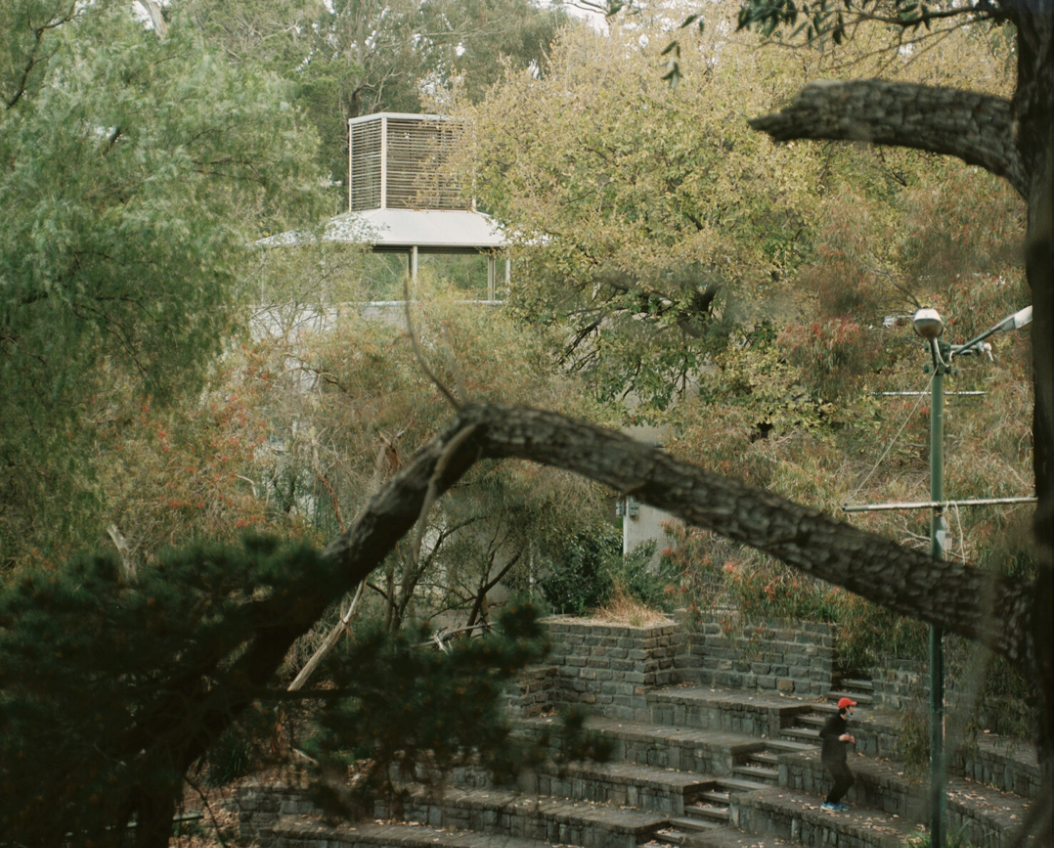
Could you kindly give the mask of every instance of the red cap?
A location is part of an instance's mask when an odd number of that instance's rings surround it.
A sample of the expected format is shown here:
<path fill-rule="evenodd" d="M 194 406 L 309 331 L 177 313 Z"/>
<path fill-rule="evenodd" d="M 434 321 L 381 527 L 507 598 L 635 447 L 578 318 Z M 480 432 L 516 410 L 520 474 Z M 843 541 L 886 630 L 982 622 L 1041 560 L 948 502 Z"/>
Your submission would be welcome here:
<path fill-rule="evenodd" d="M 856 706 L 857 702 L 854 701 L 847 697 L 842 697 L 838 702 L 838 709 L 842 710 L 849 706 Z"/>

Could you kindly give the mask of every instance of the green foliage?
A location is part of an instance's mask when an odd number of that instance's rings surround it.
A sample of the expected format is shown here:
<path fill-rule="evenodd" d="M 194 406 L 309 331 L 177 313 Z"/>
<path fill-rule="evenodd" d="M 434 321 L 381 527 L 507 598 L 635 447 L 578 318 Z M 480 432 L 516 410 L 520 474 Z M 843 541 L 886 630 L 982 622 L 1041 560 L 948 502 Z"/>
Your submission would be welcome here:
<path fill-rule="evenodd" d="M 656 556 L 656 546 L 653 541 L 639 546 L 616 562 L 611 570 L 611 581 L 613 586 L 621 588 L 633 599 L 654 610 L 670 613 L 682 602 L 677 589 L 678 572 L 667 557 Z"/>
<path fill-rule="evenodd" d="M 342 519 L 357 513 L 372 493 L 449 417 L 449 406 L 422 369 L 400 326 L 402 307 L 376 311 L 393 320 L 375 320 L 351 305 L 332 310 L 332 332 L 302 334 L 295 309 L 289 320 L 291 343 L 284 337 L 275 341 L 269 366 L 270 386 L 260 388 L 259 405 L 272 410 L 271 429 L 283 433 L 281 460 L 290 513 L 312 506 L 308 518 L 324 538 L 340 530 Z M 442 611 L 457 610 L 469 624 L 485 618 L 489 595 L 500 578 L 524 588 L 533 551 L 558 550 L 563 539 L 583 525 L 596 521 L 604 509 L 599 488 L 567 473 L 526 464 L 485 462 L 475 466 L 429 516 L 420 557 L 413 555 L 409 541 L 398 546 L 372 576 L 364 614 L 376 611 L 394 631 L 407 621 L 425 620 Z M 433 374 L 458 397 L 470 401 L 524 402 L 599 421 L 608 417 L 574 379 L 561 372 L 546 355 L 545 338 L 516 323 L 506 310 L 466 303 L 462 293 L 421 274 L 412 318 L 421 353 Z M 317 391 L 307 394 L 299 390 L 305 379 L 317 380 Z"/>
<path fill-rule="evenodd" d="M 407 628 L 393 634 L 382 628 L 359 633 L 327 658 L 323 673 L 332 685 L 312 693 L 320 700 L 303 747 L 318 761 L 320 774 L 343 775 L 355 764 L 353 787 L 340 780 L 318 784 L 318 798 L 328 808 L 345 812 L 358 810 L 394 779 L 415 780 L 438 786 L 455 766 L 483 767 L 500 779 L 511 780 L 524 770 L 539 766 L 548 756 L 549 739 L 534 743 L 512 735 L 504 704 L 506 691 L 522 668 L 543 658 L 549 648 L 533 607 L 514 602 L 503 609 L 495 629 L 483 638 L 458 640 L 441 652 L 429 642 L 427 630 Z M 564 725 L 561 756 L 572 759 L 604 755 L 596 740 L 584 733 L 580 717 L 571 717 Z"/>
<path fill-rule="evenodd" d="M 553 561 L 549 573 L 539 581 L 543 597 L 556 613 L 581 615 L 601 605 L 611 590 L 612 578 L 612 562 L 621 559 L 622 538 L 618 529 L 608 524 L 599 524 L 590 531 L 579 531 L 563 542 L 561 558 Z"/>
<path fill-rule="evenodd" d="M 24 844 L 89 845 L 159 805 L 179 799 L 187 766 L 207 750 L 206 780 L 220 785 L 259 761 L 279 719 L 275 711 L 295 698 L 310 727 L 304 746 L 322 762 L 321 776 L 361 755 L 370 761 L 355 792 L 374 791 L 394 776 L 437 780 L 456 764 L 473 762 L 506 776 L 549 756 L 546 750 L 510 739 L 503 692 L 525 665 L 540 660 L 548 649 L 534 609 L 516 603 L 506 608 L 494 633 L 482 639 L 459 641 L 444 652 L 435 650 L 424 631 L 366 632 L 326 658 L 319 688 L 289 696 L 278 678 L 251 685 L 253 647 L 274 638 L 292 641 L 298 605 L 338 596 L 344 585 L 341 565 L 321 558 L 314 550 L 259 538 L 237 547 L 201 546 L 167 553 L 131 579 L 112 558 L 80 558 L 63 568 L 39 571 L 2 587 L 0 597 L 0 822 L 6 837 Z M 564 756 L 599 756 L 603 750 L 571 720 Z"/>
<path fill-rule="evenodd" d="M 218 739 L 208 752 L 205 773 L 205 784 L 214 787 L 222 787 L 249 773 L 256 763 L 254 745 L 242 734 L 229 727 Z"/>
<path fill-rule="evenodd" d="M 282 627 L 282 614 L 261 621 L 261 609 L 278 599 L 302 596 L 310 586 L 324 593 L 337 591 L 340 570 L 308 548 L 283 546 L 259 538 L 238 547 L 203 546 L 171 552 L 130 580 L 112 558 L 83 557 L 62 568 L 36 571 L 2 587 L 0 594 L 0 649 L 5 659 L 0 671 L 0 822 L 7 837 L 28 844 L 63 844 L 69 832 L 74 845 L 91 844 L 157 799 L 180 797 L 184 775 L 183 752 L 200 742 L 210 743 L 232 718 L 229 705 L 246 695 L 244 673 L 236 662 L 264 626 Z"/>
<path fill-rule="evenodd" d="M 659 21 L 640 26 L 613 22 L 610 34 L 568 29 L 554 47 L 543 77 L 512 72 L 476 109 L 465 110 L 475 126 L 472 166 L 479 205 L 516 233 L 523 258 L 511 302 L 522 319 L 535 325 L 561 324 L 566 330 L 555 353 L 566 366 L 586 374 L 598 397 L 610 402 L 634 396 L 641 417 L 659 414 L 690 389 L 714 356 L 757 312 L 760 294 L 783 288 L 773 282 L 801 264 L 812 203 L 808 162 L 790 169 L 784 152 L 763 143 L 735 115 L 793 83 L 748 43 L 700 38 L 690 53 L 698 87 L 670 90 L 657 75 Z"/>
<path fill-rule="evenodd" d="M 448 98 L 454 89 L 476 101 L 500 77 L 506 64 L 517 69 L 540 65 L 558 31 L 570 22 L 563 10 L 525 0 L 434 0 L 430 2 L 347 0 L 325 3 L 320 0 L 185 0 L 171 7 L 174 17 L 185 21 L 238 63 L 258 63 L 294 84 L 293 100 L 309 117 L 322 141 L 319 161 L 331 179 L 343 184 L 347 177 L 347 119 L 383 111 L 404 112 L 436 111 L 433 104 Z M 334 212 L 346 209 L 346 194 L 333 193 Z"/>
<path fill-rule="evenodd" d="M 969 4 L 950 8 L 938 3 L 932 4 L 920 3 L 914 0 L 815 0 L 805 3 L 797 3 L 792 0 L 751 0 L 742 4 L 739 15 L 739 28 L 754 28 L 766 35 L 782 35 L 782 28 L 787 27 L 790 40 L 801 35 L 811 42 L 829 39 L 839 45 L 848 38 L 854 23 L 860 18 L 916 32 L 922 27 L 927 31 L 949 19 L 956 25 L 987 18 L 998 21 L 1005 16 L 986 4 Z"/>
<path fill-rule="evenodd" d="M 10 545 L 46 526 L 75 522 L 90 504 L 95 415 L 116 414 L 93 405 L 110 380 L 132 380 L 140 394 L 161 403 L 200 387 L 212 363 L 236 329 L 243 271 L 260 227 L 284 227 L 290 217 L 313 216 L 317 210 L 317 176 L 312 167 L 316 141 L 290 106 L 288 85 L 257 69 L 234 66 L 202 48 L 193 32 L 174 25 L 164 41 L 134 21 L 125 5 L 18 2 L 3 6 L 14 31 L 5 31 L 5 86 L 23 69 L 31 81 L 0 113 L 0 290 L 0 468 L 0 559 L 11 557 Z M 44 9 L 67 9 L 49 24 L 41 15 Z M 62 508 L 49 512 L 48 498 L 61 499 Z"/>
<path fill-rule="evenodd" d="M 562 555 L 552 557 L 549 571 L 538 583 L 545 600 L 555 613 L 585 615 L 603 607 L 621 594 L 652 610 L 670 612 L 683 601 L 676 590 L 681 576 L 672 558 L 655 556 L 656 547 L 653 541 L 639 546 L 627 555 L 622 555 L 622 534 L 619 528 L 604 522 L 587 531 L 578 531 L 562 543 Z"/>

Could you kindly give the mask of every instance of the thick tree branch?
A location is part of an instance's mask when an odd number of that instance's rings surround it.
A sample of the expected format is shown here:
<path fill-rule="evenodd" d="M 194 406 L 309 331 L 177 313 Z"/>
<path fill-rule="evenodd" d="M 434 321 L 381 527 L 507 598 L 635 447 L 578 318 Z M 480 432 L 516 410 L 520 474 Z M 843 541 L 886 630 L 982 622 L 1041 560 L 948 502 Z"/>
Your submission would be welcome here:
<path fill-rule="evenodd" d="M 688 523 L 710 529 L 903 614 L 987 644 L 1018 663 L 1028 655 L 1032 605 L 1029 583 L 996 577 L 971 566 L 937 560 L 773 494 L 691 466 L 622 434 L 547 412 L 503 405 L 467 406 L 445 432 L 429 445 L 379 493 L 350 531 L 328 547 L 325 554 L 347 562 L 349 582 L 360 581 L 415 522 L 440 457 L 454 445 L 457 435 L 474 426 L 471 437 L 459 442 L 436 485 L 442 493 L 479 458 L 521 458 L 579 473 L 680 517 Z"/>
<path fill-rule="evenodd" d="M 775 141 L 804 139 L 849 140 L 908 147 L 953 156 L 1008 180 L 1024 199 L 1029 196 L 1029 178 L 1014 141 L 1014 120 L 1010 100 L 957 89 L 873 80 L 853 81 L 817 81 L 805 86 L 788 106 L 780 111 L 749 120 L 750 127 L 769 134 Z"/>
<path fill-rule="evenodd" d="M 937 560 L 773 494 L 686 464 L 622 434 L 548 412 L 503 405 L 468 405 L 442 433 L 422 448 L 372 499 L 347 530 L 322 552 L 339 568 L 335 580 L 320 585 L 311 578 L 274 597 L 251 602 L 250 613 L 256 635 L 238 659 L 220 675 L 224 685 L 216 685 L 215 667 L 237 646 L 213 646 L 213 659 L 202 658 L 200 679 L 177 686 L 172 698 L 139 721 L 121 749 L 131 751 L 136 766 L 145 767 L 161 757 L 174 774 L 185 772 L 244 709 L 269 688 L 293 641 L 317 622 L 335 595 L 362 582 L 416 524 L 425 503 L 449 490 L 478 459 L 519 458 L 574 471 L 701 526 L 713 530 L 903 614 L 984 643 L 1024 668 L 1036 657 L 1033 616 L 1036 586 L 1029 582 L 992 575 L 973 567 Z M 158 812 L 157 820 L 171 820 L 170 810 Z M 179 738 L 178 752 L 166 743 Z"/>

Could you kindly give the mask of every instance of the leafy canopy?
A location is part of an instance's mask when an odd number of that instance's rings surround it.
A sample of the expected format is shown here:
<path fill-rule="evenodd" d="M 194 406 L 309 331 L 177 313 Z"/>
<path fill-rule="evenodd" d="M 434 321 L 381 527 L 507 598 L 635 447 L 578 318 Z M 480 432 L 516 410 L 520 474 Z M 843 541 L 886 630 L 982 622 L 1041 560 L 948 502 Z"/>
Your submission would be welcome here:
<path fill-rule="evenodd" d="M 23 2 L 3 5 L 10 29 L 0 80 L 6 99 L 0 118 L 0 301 L 0 495 L 5 529 L 0 527 L 0 557 L 6 533 L 23 534 L 25 513 L 49 486 L 67 487 L 68 500 L 77 498 L 89 473 L 83 455 L 92 438 L 85 409 L 106 381 L 102 363 L 134 380 L 141 392 L 161 401 L 198 384 L 236 326 L 242 269 L 259 228 L 316 211 L 315 136 L 301 127 L 284 83 L 247 65 L 236 67 L 203 49 L 192 31 L 174 26 L 162 41 L 119 6 Z"/>

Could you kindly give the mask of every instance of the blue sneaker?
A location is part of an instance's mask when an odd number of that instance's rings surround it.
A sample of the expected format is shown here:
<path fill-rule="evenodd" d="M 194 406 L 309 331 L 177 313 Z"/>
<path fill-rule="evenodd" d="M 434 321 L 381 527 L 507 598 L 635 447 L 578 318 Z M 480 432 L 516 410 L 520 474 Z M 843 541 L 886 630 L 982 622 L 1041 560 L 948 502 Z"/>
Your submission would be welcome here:
<path fill-rule="evenodd" d="M 821 806 L 822 810 L 833 811 L 839 811 L 840 809 L 839 805 L 825 802 Z"/>
<path fill-rule="evenodd" d="M 843 812 L 850 810 L 850 806 L 843 802 L 839 802 L 836 806 L 835 804 L 836 809 Z"/>

